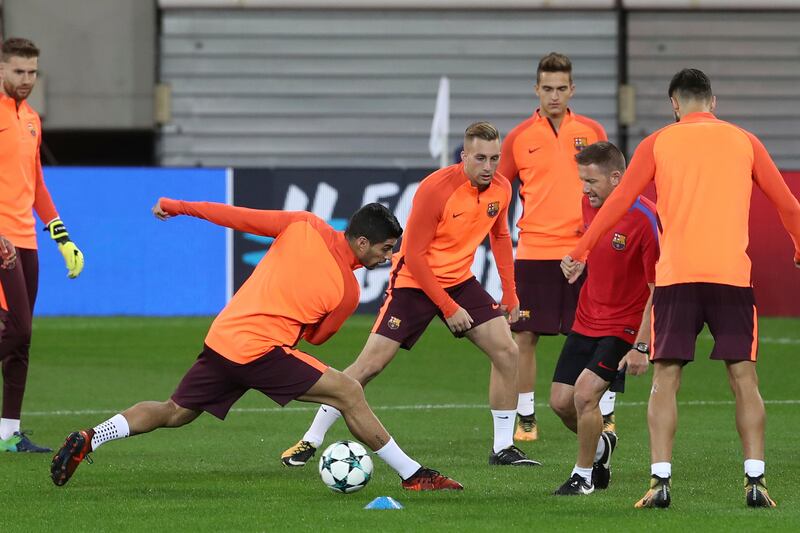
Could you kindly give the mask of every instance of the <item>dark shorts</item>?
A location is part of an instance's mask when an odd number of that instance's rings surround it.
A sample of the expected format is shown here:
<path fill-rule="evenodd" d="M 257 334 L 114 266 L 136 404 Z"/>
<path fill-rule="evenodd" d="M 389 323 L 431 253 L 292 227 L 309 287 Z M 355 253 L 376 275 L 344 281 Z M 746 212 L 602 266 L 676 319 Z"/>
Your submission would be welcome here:
<path fill-rule="evenodd" d="M 571 331 L 567 337 L 558 360 L 552 381 L 574 386 L 580 374 L 586 369 L 591 371 L 610 384 L 609 390 L 613 392 L 624 392 L 625 378 L 625 370 L 617 370 L 619 363 L 631 348 L 631 344 L 624 340 L 614 336 L 596 337 L 589 337 Z"/>
<path fill-rule="evenodd" d="M 587 273 L 585 271 L 574 284 L 569 284 L 560 267 L 560 260 L 515 260 L 515 278 L 518 297 L 520 301 L 520 320 L 510 326 L 513 332 L 530 332 L 540 335 L 568 334 L 571 330 L 574 320 L 579 294 Z"/>
<path fill-rule="evenodd" d="M 444 321 L 444 317 L 439 309 L 421 289 L 409 288 L 396 288 L 389 290 L 372 328 L 373 332 L 400 343 L 401 347 L 407 350 L 412 348 L 433 318 L 437 316 Z M 495 318 L 503 315 L 499 305 L 494 300 L 473 277 L 466 281 L 444 290 L 473 318 L 473 328 Z M 453 335 L 461 338 L 466 332 Z"/>
<path fill-rule="evenodd" d="M 179 406 L 188 409 L 208 412 L 223 420 L 232 406 L 244 393 L 251 389 L 258 390 L 282 406 L 306 393 L 320 378 L 328 367 L 312 356 L 287 347 L 275 347 L 263 356 L 250 363 L 238 364 L 220 355 L 205 345 L 204 349 L 178 385 L 171 398 Z"/>
<path fill-rule="evenodd" d="M 662 360 L 677 360 L 689 362 L 694 360 L 696 338 L 706 323 L 715 342 L 710 359 L 730 361 L 756 361 L 758 352 L 757 311 L 752 287 L 741 287 L 711 283 L 684 283 L 655 288 L 653 296 L 651 350 L 651 361 Z"/>

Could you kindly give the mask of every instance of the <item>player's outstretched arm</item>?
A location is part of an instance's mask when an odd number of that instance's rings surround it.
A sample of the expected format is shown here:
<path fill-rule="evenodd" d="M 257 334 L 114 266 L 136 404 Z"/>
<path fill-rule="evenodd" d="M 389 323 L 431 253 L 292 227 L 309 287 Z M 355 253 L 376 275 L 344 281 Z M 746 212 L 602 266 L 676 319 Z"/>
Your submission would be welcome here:
<path fill-rule="evenodd" d="M 289 212 L 273 210 L 261 210 L 232 206 L 225 204 L 210 202 L 191 202 L 171 199 L 161 197 L 151 211 L 158 218 L 162 220 L 178 215 L 186 215 L 207 220 L 215 224 L 243 232 L 264 236 L 276 237 L 291 223 L 303 220 L 317 219 L 313 214 L 306 212 Z"/>

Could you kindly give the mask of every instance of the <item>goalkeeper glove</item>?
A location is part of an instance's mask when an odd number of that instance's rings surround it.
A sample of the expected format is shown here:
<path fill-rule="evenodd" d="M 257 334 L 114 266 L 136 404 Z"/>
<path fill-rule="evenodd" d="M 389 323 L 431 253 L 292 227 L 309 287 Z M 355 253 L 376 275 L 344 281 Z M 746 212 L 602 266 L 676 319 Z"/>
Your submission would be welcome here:
<path fill-rule="evenodd" d="M 69 239 L 69 235 L 63 222 L 58 217 L 49 223 L 45 228 L 50 234 L 51 238 L 57 242 L 59 250 L 64 258 L 69 278 L 75 278 L 82 272 L 84 265 L 84 257 L 82 253 L 73 242 Z"/>

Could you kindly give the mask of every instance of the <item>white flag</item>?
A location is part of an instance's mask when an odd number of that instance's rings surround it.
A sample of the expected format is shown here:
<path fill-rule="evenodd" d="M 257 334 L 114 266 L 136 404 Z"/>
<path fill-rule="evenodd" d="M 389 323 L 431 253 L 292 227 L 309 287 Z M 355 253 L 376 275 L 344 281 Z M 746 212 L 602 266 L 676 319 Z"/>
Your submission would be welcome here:
<path fill-rule="evenodd" d="M 432 122 L 429 143 L 429 149 L 431 156 L 440 160 L 440 167 L 447 166 L 449 160 L 448 145 L 450 113 L 450 97 L 449 80 L 446 76 L 442 76 L 440 80 L 437 96 L 436 105 Z"/>

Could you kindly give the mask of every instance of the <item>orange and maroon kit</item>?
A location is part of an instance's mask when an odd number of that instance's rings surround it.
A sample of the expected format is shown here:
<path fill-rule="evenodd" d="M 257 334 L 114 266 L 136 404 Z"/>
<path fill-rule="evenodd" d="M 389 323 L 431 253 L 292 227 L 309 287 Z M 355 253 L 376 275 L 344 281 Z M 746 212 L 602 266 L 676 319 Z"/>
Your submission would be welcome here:
<path fill-rule="evenodd" d="M 462 306 L 473 318 L 473 327 L 502 315 L 500 307 L 480 285 L 470 270 L 477 249 L 488 234 L 502 284 L 503 296 L 501 303 L 510 309 L 518 305 L 514 280 L 513 251 L 507 220 L 511 189 L 506 179 L 496 175 L 488 187 L 482 191 L 472 185 L 461 163 L 440 169 L 424 179 L 416 192 L 399 253 L 394 255 L 387 296 L 379 312 L 372 331 L 400 343 L 403 348 L 410 349 L 434 317 L 449 318 Z"/>
<path fill-rule="evenodd" d="M 160 199 L 161 208 L 170 215 L 190 215 L 239 231 L 276 238 L 268 251 L 248 278 L 213 322 L 206 337 L 204 350 L 178 386 L 172 398 L 180 407 L 206 411 L 222 419 L 234 403 L 249 389 L 257 389 L 282 406 L 305 393 L 328 369 L 324 363 L 296 348 L 301 338 L 313 344 L 321 344 L 337 331 L 358 305 L 360 290 L 352 271 L 362 266 L 352 251 L 343 232 L 338 232 L 311 213 L 256 210 L 205 202 L 190 202 Z"/>
<path fill-rule="evenodd" d="M 18 249 L 15 269 L 0 269 L 0 307 L 7 310 L 0 346 L 0 358 L 3 362 L 3 399 L 2 418 L 19 420 L 26 385 L 33 312 L 38 289 L 38 261 L 36 227 L 33 210 L 45 224 L 59 217 L 44 181 L 39 154 L 41 139 L 41 123 L 38 114 L 23 100 L 18 107 L 13 98 L 0 92 L 0 231 Z"/>
<path fill-rule="evenodd" d="M 753 183 L 759 186 L 776 208 L 795 245 L 795 260 L 800 260 L 800 204 L 792 194 L 763 145 L 754 135 L 709 113 L 691 113 L 644 139 L 637 149 L 621 184 L 609 197 L 585 235 L 569 255 L 580 260 L 627 210 L 651 180 L 655 180 L 658 197 L 658 213 L 663 226 L 652 313 L 651 359 L 693 360 L 696 337 L 706 322 L 716 342 L 711 357 L 715 359 L 755 361 L 757 356 L 757 313 L 751 285 L 751 264 L 746 252 L 749 237 L 748 220 Z"/>
<path fill-rule="evenodd" d="M 583 194 L 574 156 L 585 146 L 608 139 L 601 125 L 568 109 L 557 131 L 547 116 L 540 115 L 537 109 L 534 115 L 510 131 L 503 144 L 498 173 L 511 179 L 519 176 L 523 213 L 517 224 L 520 230 L 515 266 L 516 282 L 521 308 L 520 320 L 511 326 L 514 331 L 527 331 L 548 335 L 568 333 L 572 325 L 579 292 L 583 278 L 576 284 L 571 285 L 566 282 L 559 266 L 561 258 L 576 245 L 583 230 L 581 203 Z"/>

